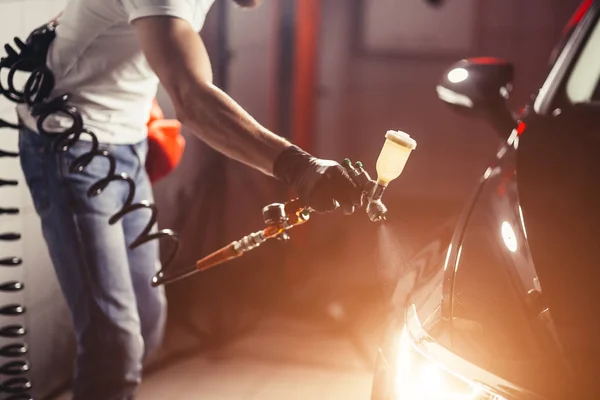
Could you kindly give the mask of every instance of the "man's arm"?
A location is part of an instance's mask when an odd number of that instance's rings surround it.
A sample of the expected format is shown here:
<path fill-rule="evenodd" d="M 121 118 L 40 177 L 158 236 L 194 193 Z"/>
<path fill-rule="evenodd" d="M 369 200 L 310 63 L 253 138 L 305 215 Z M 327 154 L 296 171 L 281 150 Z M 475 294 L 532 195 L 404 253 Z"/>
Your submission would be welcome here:
<path fill-rule="evenodd" d="M 211 66 L 206 49 L 200 37 L 188 22 L 172 17 L 159 16 L 155 17 L 140 17 L 132 22 L 136 28 L 143 51 L 148 61 L 169 94 L 180 122 L 190 127 L 199 138 L 221 153 L 278 179 L 293 187 L 303 203 L 319 212 L 333 211 L 338 203 L 346 213 L 353 213 L 355 206 L 361 204 L 362 194 L 345 169 L 337 162 L 318 159 L 263 127 L 255 120 L 237 103 L 213 84 Z"/>
<path fill-rule="evenodd" d="M 218 151 L 229 157 L 272 176 L 274 163 L 277 158 L 291 143 L 271 132 L 262 126 L 228 95 L 213 84 L 210 60 L 202 40 L 189 23 L 181 19 L 169 17 L 145 17 L 133 21 L 145 56 L 171 98 L 179 121 L 190 128 L 199 138 Z"/>

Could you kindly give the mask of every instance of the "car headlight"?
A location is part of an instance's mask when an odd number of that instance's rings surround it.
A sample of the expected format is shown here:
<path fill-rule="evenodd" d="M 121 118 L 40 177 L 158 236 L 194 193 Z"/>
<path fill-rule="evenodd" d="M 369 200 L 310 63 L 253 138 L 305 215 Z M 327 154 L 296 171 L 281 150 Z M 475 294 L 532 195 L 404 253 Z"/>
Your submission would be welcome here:
<path fill-rule="evenodd" d="M 394 387 L 394 394 L 395 400 L 507 400 L 503 397 L 492 393 L 482 385 L 469 380 L 452 371 L 450 367 L 435 361 L 428 357 L 415 343 L 405 327 L 400 336 L 397 348 L 397 360 Z"/>

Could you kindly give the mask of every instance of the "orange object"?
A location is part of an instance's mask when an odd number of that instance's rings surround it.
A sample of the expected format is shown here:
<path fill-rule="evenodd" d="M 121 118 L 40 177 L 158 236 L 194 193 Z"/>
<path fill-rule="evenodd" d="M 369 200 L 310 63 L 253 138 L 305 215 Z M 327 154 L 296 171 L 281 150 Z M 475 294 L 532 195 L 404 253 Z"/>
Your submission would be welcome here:
<path fill-rule="evenodd" d="M 318 68 L 320 31 L 319 27 L 321 19 L 321 0 L 303 0 L 296 2 L 296 21 L 294 47 L 294 60 L 293 103 L 292 138 L 293 142 L 303 149 L 309 151 L 314 151 L 315 143 L 315 137 L 314 133 L 316 126 L 317 111 Z"/>
<path fill-rule="evenodd" d="M 302 206 L 299 199 L 292 199 L 285 203 L 284 208 L 286 217 L 285 224 L 281 223 L 269 225 L 264 229 L 246 236 L 238 241 L 235 241 L 195 262 L 197 271 L 204 271 L 211 268 L 241 256 L 246 252 L 255 248 L 266 241 L 275 238 L 284 233 L 284 231 L 305 223 L 309 220 L 310 216 L 306 209 Z"/>
<path fill-rule="evenodd" d="M 155 98 L 154 100 L 147 125 L 148 131 L 148 142 L 149 146 L 147 158 L 145 166 L 151 181 L 153 183 L 163 178 L 174 170 L 181 160 L 185 147 L 185 140 L 181 133 L 181 124 L 178 120 L 164 118 L 164 114 Z"/>

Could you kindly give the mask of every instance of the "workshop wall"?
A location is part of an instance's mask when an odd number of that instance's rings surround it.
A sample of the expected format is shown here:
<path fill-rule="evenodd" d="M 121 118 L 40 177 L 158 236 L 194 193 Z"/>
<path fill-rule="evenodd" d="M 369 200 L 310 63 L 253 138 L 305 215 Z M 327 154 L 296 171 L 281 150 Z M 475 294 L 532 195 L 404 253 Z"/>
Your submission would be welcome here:
<path fill-rule="evenodd" d="M 21 240 L 10 242 L 0 241 L 0 259 L 11 257 L 21 257 L 24 263 L 18 267 L 0 266 L 0 284 L 10 281 L 22 281 L 25 289 L 21 292 L 0 292 L 0 307 L 11 304 L 20 304 L 26 307 L 26 313 L 20 316 L 0 316 L 0 328 L 12 324 L 23 324 L 28 331 L 24 338 L 0 338 L 0 347 L 12 343 L 26 342 L 28 346 L 28 357 L 31 367 L 30 377 L 33 387 L 32 393 L 35 398 L 42 398 L 65 383 L 70 379 L 75 344 L 71 332 L 71 322 L 43 240 L 38 217 L 34 210 L 31 198 L 22 174 L 18 158 L 0 157 L 0 179 L 18 181 L 18 186 L 0 186 L 0 208 L 18 207 L 20 212 L 16 215 L 0 215 L 0 234 L 13 232 L 21 234 Z M 31 30 L 43 24 L 59 13 L 65 4 L 65 0 L 0 0 L 0 44 L 11 43 L 16 35 L 25 40 Z M 0 129 L 0 149 L 7 151 L 17 151 L 18 135 L 14 129 Z M 16 119 L 14 104 L 0 98 L 0 119 L 15 123 Z M 0 356 L 0 365 L 11 360 Z M 0 375 L 0 382 L 8 378 Z M 2 74 L 3 83 L 6 77 Z"/>
<path fill-rule="evenodd" d="M 499 142 L 486 124 L 455 115 L 437 99 L 435 87 L 444 69 L 462 57 L 481 56 L 496 56 L 503 57 L 514 63 L 516 68 L 515 90 L 512 103 L 517 107 L 522 105 L 539 84 L 558 34 L 578 4 L 578 0 L 538 0 L 532 1 L 510 0 L 488 0 L 472 1 L 475 12 L 471 21 L 465 16 L 465 23 L 471 23 L 471 49 L 448 54 L 444 51 L 413 55 L 399 47 L 396 53 L 370 54 L 368 48 L 357 51 L 362 18 L 349 9 L 361 5 L 361 1 L 325 0 L 323 4 L 321 86 L 326 89 L 320 100 L 321 123 L 318 134 L 322 138 L 320 152 L 340 158 L 348 155 L 363 160 L 367 166 L 373 166 L 381 145 L 383 133 L 389 129 L 405 130 L 418 140 L 418 146 L 399 182 L 390 187 L 390 194 L 420 202 L 434 200 L 452 207 L 464 200 L 478 176 L 485 168 L 490 156 Z M 422 31 L 423 21 L 418 18 L 397 18 L 404 24 L 416 24 L 404 30 Z M 387 24 L 380 23 L 371 27 L 381 39 L 394 33 Z M 452 10 L 451 1 L 442 1 L 435 13 L 444 13 Z M 426 0 L 415 0 L 412 7 L 421 10 Z M 411 6 L 407 2 L 403 7 L 409 11 Z M 429 30 L 436 28 L 427 24 Z"/>

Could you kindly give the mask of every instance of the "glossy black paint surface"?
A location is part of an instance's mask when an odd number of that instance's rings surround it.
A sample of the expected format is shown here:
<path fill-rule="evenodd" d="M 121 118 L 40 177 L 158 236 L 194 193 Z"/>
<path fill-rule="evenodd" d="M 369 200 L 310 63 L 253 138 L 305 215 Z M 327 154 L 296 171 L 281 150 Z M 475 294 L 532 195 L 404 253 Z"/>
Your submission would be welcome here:
<path fill-rule="evenodd" d="M 495 103 L 504 103 L 504 101 L 511 91 L 514 77 L 514 68 L 511 63 L 503 59 L 485 57 L 487 58 L 470 58 L 461 60 L 451 66 L 442 76 L 440 81 L 440 85 L 456 93 L 464 95 L 473 102 L 474 108 L 486 108 L 496 105 Z M 455 71 L 461 71 L 457 79 L 451 79 Z M 503 90 L 507 91 L 503 96 Z"/>
<path fill-rule="evenodd" d="M 538 97 L 543 107 L 533 112 L 535 98 L 507 133 L 508 139 L 491 161 L 458 220 L 454 221 L 410 262 L 412 269 L 399 280 L 394 298 L 396 309 L 381 347 L 379 361 L 373 384 L 373 400 L 392 400 L 396 350 L 394 342 L 406 323 L 404 311 L 413 308 L 428 338 L 423 347 L 434 359 L 437 352 L 449 351 L 455 358 L 450 368 L 472 380 L 481 382 L 509 400 L 541 398 L 550 399 L 600 399 L 600 340 L 597 336 L 600 326 L 600 105 L 591 104 L 574 106 L 564 101 L 564 78 L 571 70 L 588 29 L 598 18 L 598 3 L 593 1 L 585 16 L 564 35 L 553 63 L 553 70 Z"/>
<path fill-rule="evenodd" d="M 566 362 L 574 375 L 572 379 L 581 389 L 596 395 L 600 394 L 600 383 L 597 378 L 597 372 L 600 367 L 600 342 L 597 335 L 600 330 L 600 225 L 600 165 L 598 155 L 600 148 L 600 110 L 571 110 L 551 119 L 538 118 L 532 122 L 531 129 L 524 133 L 518 155 L 519 177 L 519 192 L 533 259 L 543 287 L 542 301 L 551 313 Z"/>
<path fill-rule="evenodd" d="M 558 361 L 560 356 L 552 339 L 552 331 L 545 321 L 547 307 L 541 299 L 542 287 L 530 251 L 527 238 L 530 233 L 522 216 L 517 184 L 516 151 L 512 145 L 503 149 L 497 166 L 488 170 L 487 179 L 473 210 L 459 246 L 459 254 L 453 266 L 455 270 L 452 301 L 451 327 L 453 335 L 452 349 L 457 354 L 487 370 L 522 387 L 540 394 L 550 395 L 560 389 L 564 370 Z M 519 143 L 519 139 L 514 138 L 514 144 Z"/>

